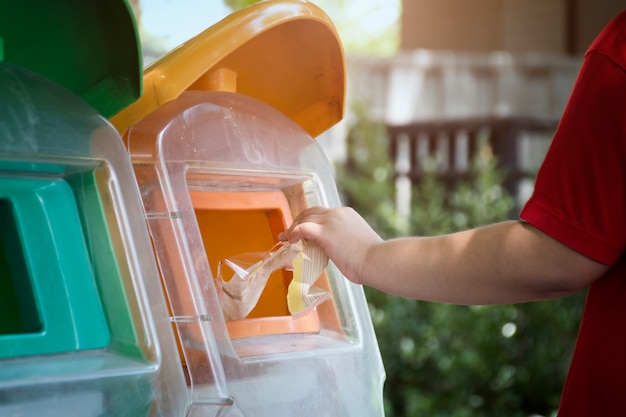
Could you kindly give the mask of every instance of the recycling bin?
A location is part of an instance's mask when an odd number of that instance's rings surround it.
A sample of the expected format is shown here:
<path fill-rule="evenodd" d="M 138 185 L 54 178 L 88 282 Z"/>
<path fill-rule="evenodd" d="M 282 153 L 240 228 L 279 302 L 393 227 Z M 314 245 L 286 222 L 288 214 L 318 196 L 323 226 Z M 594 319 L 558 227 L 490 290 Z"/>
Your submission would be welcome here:
<path fill-rule="evenodd" d="M 106 117 L 117 112 L 140 96 L 142 78 L 134 21 L 125 1 L 81 2 L 44 2 L 35 0 L 22 2 L 3 2 L 0 6 L 0 416 L 164 416 L 185 415 L 187 390 L 155 259 L 145 221 L 139 190 L 122 139 Z M 123 39 L 122 48 L 113 44 Z"/>
<path fill-rule="evenodd" d="M 111 119 L 125 141 L 139 186 L 173 326 L 178 338 L 180 363 L 185 372 L 189 393 L 189 416 L 253 416 L 377 416 L 384 415 L 382 401 L 383 367 L 362 287 L 348 282 L 330 262 L 314 284 L 329 296 L 324 302 L 294 314 L 289 311 L 287 299 L 294 272 L 285 267 L 272 272 L 254 309 L 245 317 L 233 319 L 225 315 L 220 296 L 225 295 L 219 279 L 219 264 L 236 255 L 269 251 L 278 241 L 277 237 L 304 208 L 315 206 L 338 207 L 340 203 L 331 164 L 314 137 L 342 119 L 345 83 L 344 60 L 339 39 L 328 17 L 318 7 L 303 1 L 280 0 L 261 2 L 236 12 L 152 63 L 144 72 L 144 95 Z"/>

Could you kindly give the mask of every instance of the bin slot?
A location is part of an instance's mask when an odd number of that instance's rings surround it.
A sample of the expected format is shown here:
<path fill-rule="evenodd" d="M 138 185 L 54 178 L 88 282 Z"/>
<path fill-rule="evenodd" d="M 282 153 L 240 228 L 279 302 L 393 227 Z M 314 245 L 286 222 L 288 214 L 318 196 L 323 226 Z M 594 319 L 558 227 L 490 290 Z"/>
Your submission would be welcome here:
<path fill-rule="evenodd" d="M 37 333 L 42 331 L 41 319 L 37 309 L 31 280 L 26 267 L 19 231 L 16 226 L 13 206 L 8 198 L 0 198 L 0 335 Z"/>
<path fill-rule="evenodd" d="M 191 191 L 190 194 L 207 257 L 212 269 L 213 276 L 217 276 L 217 266 L 219 261 L 242 253 L 268 251 L 277 241 L 277 236 L 286 226 L 291 217 L 286 197 L 279 191 L 245 192 L 207 192 Z M 289 316 L 286 299 L 288 286 L 292 277 L 291 271 L 280 269 L 271 274 L 266 286 L 257 304 L 248 317 L 249 318 Z"/>
<path fill-rule="evenodd" d="M 19 322 L 11 325 L 14 329 L 19 326 L 18 332 L 9 334 L 4 331 L 0 334 L 0 357 L 14 357 L 106 348 L 111 338 L 94 283 L 94 277 L 84 239 L 74 193 L 68 182 L 62 179 L 48 177 L 45 172 L 40 175 L 0 177 L 0 196 L 2 203 L 2 245 L 4 255 L 8 261 L 4 270 L 11 272 L 2 278 L 3 288 L 11 286 L 14 302 L 5 308 L 18 309 L 19 314 L 10 316 L 9 321 L 19 317 Z"/>
<path fill-rule="evenodd" d="M 213 276 L 217 276 L 217 265 L 219 261 L 243 253 L 268 251 L 278 241 L 277 236 L 292 222 L 291 205 L 303 205 L 304 191 L 302 187 L 290 186 L 285 189 L 268 190 L 263 186 L 259 192 L 249 188 L 245 191 L 221 191 L 214 185 L 199 192 L 199 175 L 195 173 L 193 190 L 189 192 L 206 254 L 212 269 Z M 324 328 L 341 332 L 337 317 L 337 311 L 333 301 L 320 305 L 317 310 L 295 316 L 290 315 L 287 305 L 287 291 L 292 278 L 292 272 L 284 268 L 276 271 L 271 275 L 256 306 L 245 319 L 228 321 L 227 325 L 231 338 L 235 339 L 260 335 L 310 333 L 318 333 Z M 315 285 L 332 292 L 325 271 Z M 223 189 L 229 189 L 231 184 L 224 178 Z"/>

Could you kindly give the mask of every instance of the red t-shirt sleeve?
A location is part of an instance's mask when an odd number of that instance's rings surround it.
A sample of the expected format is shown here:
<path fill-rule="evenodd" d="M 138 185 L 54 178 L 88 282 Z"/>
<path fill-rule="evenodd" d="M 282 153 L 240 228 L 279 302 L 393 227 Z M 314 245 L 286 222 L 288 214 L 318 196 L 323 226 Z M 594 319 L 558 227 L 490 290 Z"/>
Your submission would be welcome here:
<path fill-rule="evenodd" d="M 520 217 L 567 246 L 599 262 L 609 265 L 615 264 L 626 248 L 626 74 L 623 68 L 604 53 L 596 50 L 590 50 L 586 57 L 550 148 L 538 173 L 533 194 L 522 210 Z"/>

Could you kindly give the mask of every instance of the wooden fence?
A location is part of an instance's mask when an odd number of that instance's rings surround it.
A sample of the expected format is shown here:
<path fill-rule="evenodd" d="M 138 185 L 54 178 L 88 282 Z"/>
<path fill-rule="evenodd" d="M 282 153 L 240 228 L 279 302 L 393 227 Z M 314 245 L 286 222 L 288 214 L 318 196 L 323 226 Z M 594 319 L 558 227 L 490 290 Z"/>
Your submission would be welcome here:
<path fill-rule="evenodd" d="M 452 187 L 460 180 L 468 178 L 471 161 L 478 150 L 479 141 L 483 138 L 488 142 L 499 165 L 506 174 L 504 185 L 507 191 L 516 198 L 517 206 L 521 206 L 527 197 L 534 181 L 534 177 L 548 147 L 557 124 L 559 120 L 525 117 L 480 117 L 476 118 L 454 119 L 416 122 L 402 125 L 387 125 L 387 132 L 391 156 L 395 162 L 395 171 L 398 197 L 397 202 L 398 210 L 401 215 L 409 215 L 411 202 L 410 193 L 411 186 L 420 181 L 424 174 L 424 164 L 428 158 L 437 157 L 439 161 L 439 177 Z"/>

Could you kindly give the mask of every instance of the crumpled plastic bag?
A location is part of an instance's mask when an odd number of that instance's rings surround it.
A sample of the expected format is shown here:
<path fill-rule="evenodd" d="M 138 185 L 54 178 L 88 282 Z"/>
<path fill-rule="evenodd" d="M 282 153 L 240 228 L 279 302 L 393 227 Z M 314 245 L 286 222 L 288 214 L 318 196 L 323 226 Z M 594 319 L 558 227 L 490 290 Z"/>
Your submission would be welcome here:
<path fill-rule="evenodd" d="M 287 300 L 288 304 L 288 308 L 291 314 L 296 314 L 312 306 L 316 306 L 330 297 L 330 294 L 326 291 L 313 286 L 314 282 L 318 279 L 327 266 L 329 259 L 323 250 L 316 244 L 312 242 L 300 240 L 295 244 L 291 246 L 298 246 L 298 252 L 297 256 L 292 263 L 293 267 L 293 277 L 288 288 Z"/>
<path fill-rule="evenodd" d="M 308 308 L 313 308 L 330 297 L 328 292 L 313 286 L 316 281 L 327 266 L 328 258 L 316 243 L 301 240 L 293 244 L 286 242 L 280 242 L 267 252 L 244 253 L 223 260 L 218 263 L 217 280 L 220 303 L 226 320 L 238 320 L 247 317 L 256 305 L 264 289 L 271 274 L 282 267 L 293 271 L 293 278 L 288 288 L 287 301 L 288 308 L 291 314 L 296 314 Z"/>

